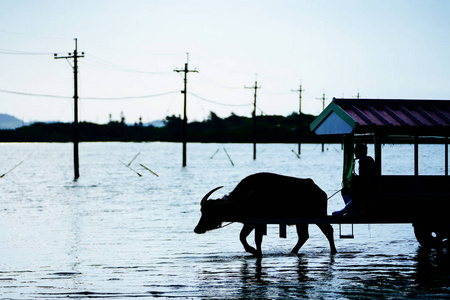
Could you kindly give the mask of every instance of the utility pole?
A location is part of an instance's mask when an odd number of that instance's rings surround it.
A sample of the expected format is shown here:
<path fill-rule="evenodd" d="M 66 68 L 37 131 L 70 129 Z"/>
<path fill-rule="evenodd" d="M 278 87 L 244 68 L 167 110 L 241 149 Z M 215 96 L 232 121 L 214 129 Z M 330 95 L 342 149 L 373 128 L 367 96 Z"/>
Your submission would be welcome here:
<path fill-rule="evenodd" d="M 253 159 L 256 160 L 256 118 L 256 109 L 257 93 L 257 89 L 260 89 L 261 87 L 257 85 L 257 77 L 255 80 L 255 83 L 253 87 L 249 87 L 245 86 L 243 87 L 249 89 L 254 89 L 254 108 L 252 116 L 253 118 Z"/>
<path fill-rule="evenodd" d="M 186 161 L 187 129 L 187 78 L 187 74 L 190 72 L 194 72 L 198 73 L 198 71 L 196 70 L 190 70 L 188 69 L 189 57 L 189 53 L 187 53 L 187 61 L 185 64 L 185 68 L 183 69 L 176 69 L 173 71 L 178 73 L 183 72 L 184 74 L 184 90 L 180 92 L 184 94 L 184 115 L 182 133 L 183 153 L 182 155 L 183 167 L 186 167 Z"/>
<path fill-rule="evenodd" d="M 77 49 L 77 40 L 75 37 L 75 49 L 73 53 L 68 53 L 68 56 L 59 56 L 55 52 L 54 57 L 56 59 L 66 59 L 73 58 L 74 60 L 73 70 L 74 74 L 74 115 L 73 130 L 74 136 L 73 134 L 74 156 L 74 170 L 75 180 L 79 179 L 79 156 L 78 145 L 79 141 L 78 130 L 78 76 L 77 78 L 78 70 L 78 58 L 84 57 L 84 51 L 79 56 Z"/>
<path fill-rule="evenodd" d="M 298 155 L 302 154 L 301 153 L 301 105 L 302 95 L 302 91 L 304 91 L 302 88 L 302 87 L 301 83 L 298 90 L 290 90 L 293 92 L 298 92 L 299 94 L 299 116 L 298 121 L 299 119 L 298 132 L 298 140 L 299 138 L 298 147 Z"/>
<path fill-rule="evenodd" d="M 325 108 L 325 103 L 326 99 L 325 97 L 325 93 L 324 91 L 322 98 L 317 98 L 318 100 L 322 100 L 323 104 L 323 111 Z M 324 143 L 322 143 L 322 152 L 324 152 Z"/>

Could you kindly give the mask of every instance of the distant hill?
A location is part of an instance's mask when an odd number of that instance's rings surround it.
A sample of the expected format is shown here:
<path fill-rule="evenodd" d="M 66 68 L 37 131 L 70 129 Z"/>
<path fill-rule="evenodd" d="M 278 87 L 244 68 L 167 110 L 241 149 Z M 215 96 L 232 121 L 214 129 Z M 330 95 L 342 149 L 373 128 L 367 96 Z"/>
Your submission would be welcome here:
<path fill-rule="evenodd" d="M 5 114 L 0 114 L 0 129 L 15 129 L 23 126 L 23 121 L 13 116 Z"/>
<path fill-rule="evenodd" d="M 166 125 L 165 121 L 161 120 L 157 120 L 149 123 L 143 124 L 146 126 L 152 126 L 156 128 L 160 128 L 166 126 Z"/>

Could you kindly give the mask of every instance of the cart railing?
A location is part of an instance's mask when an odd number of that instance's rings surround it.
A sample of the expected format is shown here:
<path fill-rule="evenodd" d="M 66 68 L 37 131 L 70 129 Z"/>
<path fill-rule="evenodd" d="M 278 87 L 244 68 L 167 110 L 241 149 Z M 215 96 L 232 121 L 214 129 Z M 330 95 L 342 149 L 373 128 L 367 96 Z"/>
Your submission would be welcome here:
<path fill-rule="evenodd" d="M 365 214 L 369 216 L 385 216 L 391 219 L 400 218 L 410 218 L 414 219 L 421 218 L 432 218 L 442 216 L 442 213 L 447 210 L 448 204 L 450 200 L 450 176 L 445 176 L 423 175 L 418 176 L 390 175 L 388 176 L 380 176 L 378 193 L 372 202 L 367 203 L 366 207 Z"/>

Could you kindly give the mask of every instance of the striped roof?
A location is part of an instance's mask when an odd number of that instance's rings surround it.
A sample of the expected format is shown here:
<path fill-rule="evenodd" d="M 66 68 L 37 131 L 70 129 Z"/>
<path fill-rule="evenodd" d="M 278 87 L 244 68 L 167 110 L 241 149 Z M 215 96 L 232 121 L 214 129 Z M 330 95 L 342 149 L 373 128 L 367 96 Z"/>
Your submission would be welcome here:
<path fill-rule="evenodd" d="M 377 132 L 387 134 L 423 134 L 450 136 L 450 100 L 413 100 L 391 99 L 340 99 L 334 98 L 332 102 L 311 124 L 311 130 L 316 132 L 316 134 L 341 134 Z"/>

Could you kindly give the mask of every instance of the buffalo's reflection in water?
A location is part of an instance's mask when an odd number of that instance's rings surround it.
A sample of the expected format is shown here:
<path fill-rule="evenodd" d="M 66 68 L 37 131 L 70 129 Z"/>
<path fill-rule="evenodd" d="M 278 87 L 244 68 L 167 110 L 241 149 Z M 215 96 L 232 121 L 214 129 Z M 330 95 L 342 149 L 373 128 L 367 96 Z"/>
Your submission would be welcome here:
<path fill-rule="evenodd" d="M 294 255 L 286 254 L 270 254 L 261 259 L 257 259 L 251 256 L 235 257 L 236 261 L 226 260 L 221 262 L 224 273 L 215 273 L 213 278 L 206 276 L 202 278 L 203 282 L 214 285 L 220 282 L 221 290 L 226 286 L 229 292 L 225 295 L 216 294 L 216 298 L 283 298 L 287 297 L 308 298 L 358 298 L 362 297 L 369 298 L 387 297 L 394 298 L 418 298 L 427 297 L 450 298 L 450 256 L 446 250 L 430 250 L 419 248 L 415 256 L 402 255 L 368 254 L 359 251 L 338 253 L 337 255 L 330 255 L 323 252 Z M 208 290 L 208 296 L 212 296 Z"/>

